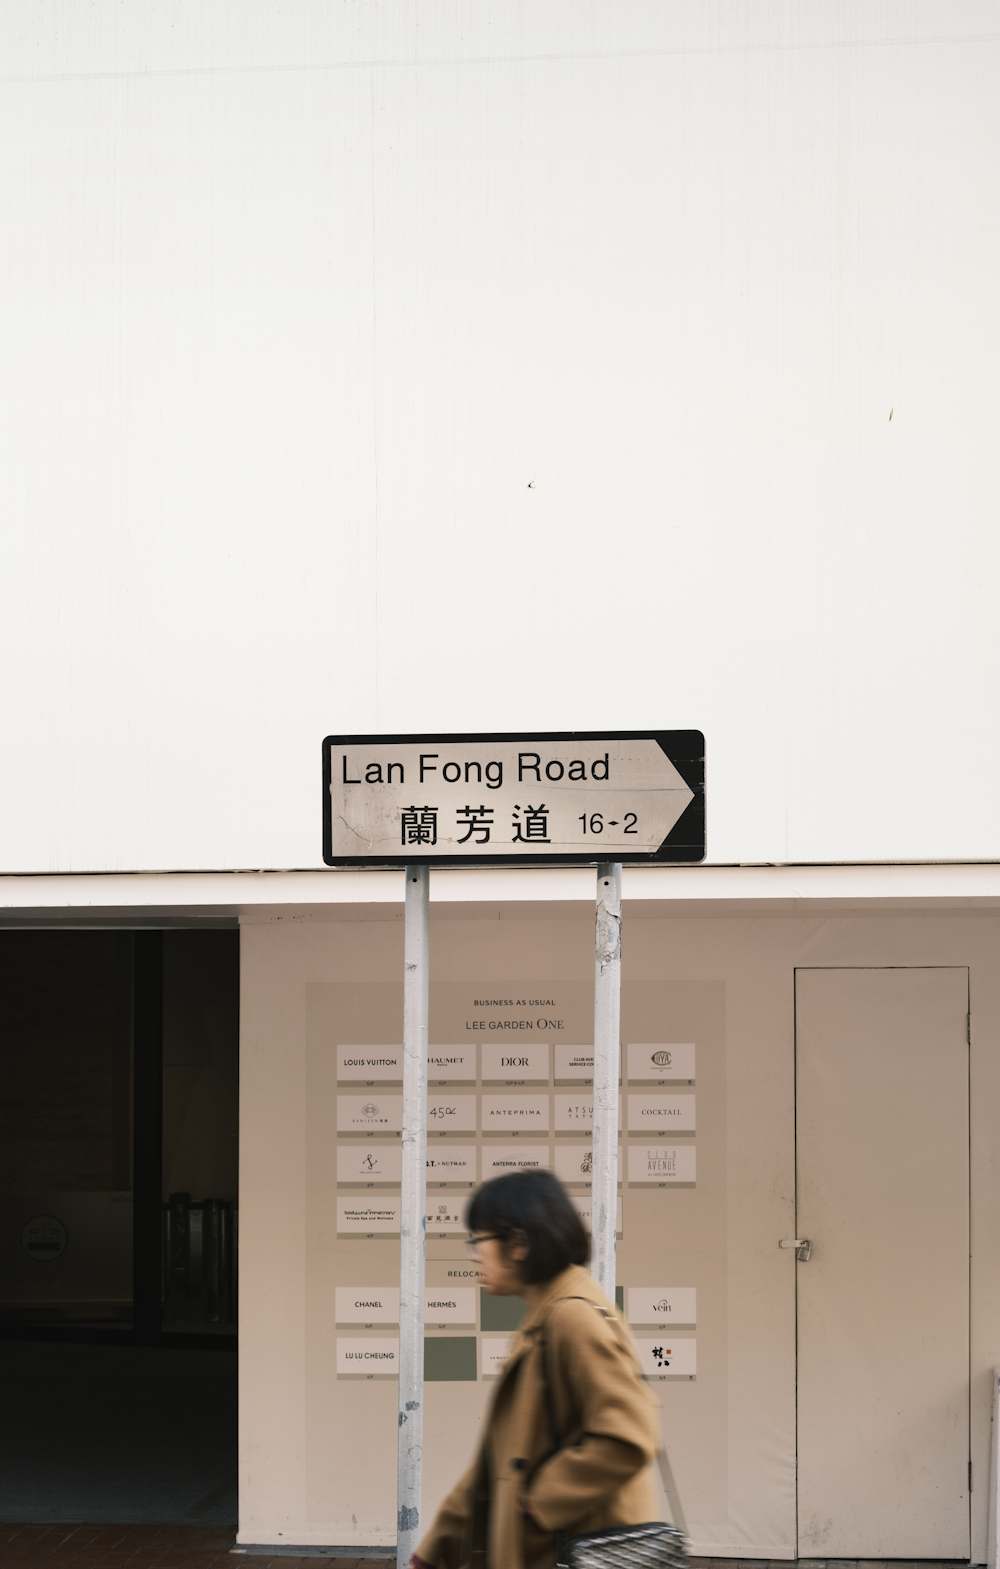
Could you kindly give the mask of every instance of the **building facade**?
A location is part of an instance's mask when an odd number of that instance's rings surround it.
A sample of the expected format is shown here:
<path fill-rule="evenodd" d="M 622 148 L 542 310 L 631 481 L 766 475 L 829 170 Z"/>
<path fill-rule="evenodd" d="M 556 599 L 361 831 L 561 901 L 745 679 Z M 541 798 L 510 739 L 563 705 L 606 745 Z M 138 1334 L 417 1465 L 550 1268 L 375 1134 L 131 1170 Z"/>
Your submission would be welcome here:
<path fill-rule="evenodd" d="M 701 867 L 625 867 L 620 1287 L 655 1390 L 697 1549 L 727 1557 L 985 1557 L 1000 1226 L 994 1106 L 1000 1093 L 995 671 L 997 312 L 1000 27 L 992 4 L 758 6 L 648 4 L 236 6 L 56 6 L 0 23 L 4 39 L 4 421 L 5 611 L 0 889 L 5 929 L 129 933 L 130 987 L 167 1021 L 163 1158 L 142 1178 L 155 1216 L 179 1191 L 238 1207 L 241 1544 L 383 1546 L 394 1540 L 394 1300 L 402 954 L 402 873 L 323 867 L 320 746 L 327 733 L 699 728 L 707 738 L 708 859 Z M 510 1164 L 551 1163 L 586 1211 L 594 874 L 562 868 L 432 872 L 431 1122 L 425 1512 L 469 1455 L 513 1321 L 481 1296 L 460 1245 L 469 1186 Z M 239 937 L 239 1167 L 193 1154 L 235 1073 L 197 966 L 171 938 L 221 928 Z M 148 933 L 166 932 L 167 1013 L 141 978 Z M 113 1136 L 89 1192 L 128 1195 L 129 1165 Z M 227 1226 L 226 1211 L 173 1206 L 170 1226 Z M 10 1179 L 8 1231 L 27 1226 Z M 108 1023 L 108 1052 L 139 1051 Z M 38 1258 L 65 1242 L 39 1230 Z"/>

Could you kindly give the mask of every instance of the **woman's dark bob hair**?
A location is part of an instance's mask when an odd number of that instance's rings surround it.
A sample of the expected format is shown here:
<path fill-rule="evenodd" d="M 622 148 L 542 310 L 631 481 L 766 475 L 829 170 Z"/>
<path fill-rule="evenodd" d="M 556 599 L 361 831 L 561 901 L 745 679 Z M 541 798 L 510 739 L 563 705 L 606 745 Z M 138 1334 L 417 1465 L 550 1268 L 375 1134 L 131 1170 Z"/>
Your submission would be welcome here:
<path fill-rule="evenodd" d="M 505 1240 L 520 1232 L 527 1241 L 528 1252 L 520 1267 L 525 1284 L 545 1283 L 571 1266 L 587 1264 L 590 1254 L 590 1239 L 564 1187 L 554 1174 L 541 1169 L 502 1175 L 487 1182 L 472 1197 L 466 1214 L 469 1231 L 497 1235 Z"/>

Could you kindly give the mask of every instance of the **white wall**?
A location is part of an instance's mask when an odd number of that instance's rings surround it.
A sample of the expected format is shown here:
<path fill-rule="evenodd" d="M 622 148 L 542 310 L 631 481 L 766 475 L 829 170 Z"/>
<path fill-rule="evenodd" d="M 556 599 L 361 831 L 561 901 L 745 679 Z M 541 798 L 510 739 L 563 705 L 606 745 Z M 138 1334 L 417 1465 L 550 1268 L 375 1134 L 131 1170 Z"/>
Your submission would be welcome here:
<path fill-rule="evenodd" d="M 711 860 L 988 858 L 998 853 L 993 792 L 1000 742 L 992 685 L 995 630 L 1000 227 L 995 152 L 1000 132 L 1000 12 L 994 0 L 814 5 L 582 0 L 189 2 L 52 1 L 0 13 L 0 296 L 3 564 L 0 869 L 17 871 L 314 866 L 320 862 L 319 743 L 327 731 L 698 726 L 708 735 Z"/>

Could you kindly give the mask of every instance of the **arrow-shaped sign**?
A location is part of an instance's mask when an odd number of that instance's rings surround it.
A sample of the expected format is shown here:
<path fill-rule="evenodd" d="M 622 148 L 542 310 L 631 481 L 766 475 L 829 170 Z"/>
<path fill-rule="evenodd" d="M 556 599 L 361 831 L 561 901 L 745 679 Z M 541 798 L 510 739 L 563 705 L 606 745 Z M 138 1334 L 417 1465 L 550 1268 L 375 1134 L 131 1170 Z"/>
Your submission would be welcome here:
<path fill-rule="evenodd" d="M 394 865 L 422 861 L 437 865 L 592 864 L 598 861 L 697 862 L 705 856 L 704 737 L 698 731 L 613 731 L 483 735 L 330 736 L 323 743 L 324 862 L 329 865 Z"/>

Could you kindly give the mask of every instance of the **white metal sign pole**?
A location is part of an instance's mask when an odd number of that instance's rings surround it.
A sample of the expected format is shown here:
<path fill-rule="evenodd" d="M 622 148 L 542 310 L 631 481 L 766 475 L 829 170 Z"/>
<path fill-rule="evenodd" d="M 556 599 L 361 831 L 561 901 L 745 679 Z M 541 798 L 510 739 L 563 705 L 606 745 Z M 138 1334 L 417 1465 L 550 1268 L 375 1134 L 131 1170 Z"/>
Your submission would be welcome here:
<path fill-rule="evenodd" d="M 404 969 L 402 1163 L 400 1239 L 399 1384 L 397 1471 L 397 1569 L 405 1569 L 419 1542 L 422 1474 L 425 1270 L 426 1148 L 429 978 L 429 867 L 425 865 L 406 866 Z"/>
<path fill-rule="evenodd" d="M 612 1303 L 615 1299 L 618 1166 L 618 1123 L 620 1056 L 621 902 L 622 864 L 606 863 L 598 865 L 597 886 L 595 977 L 592 1184 L 592 1274 Z"/>
<path fill-rule="evenodd" d="M 1000 1558 L 998 1551 L 998 1515 L 1000 1511 L 1000 1430 L 1000 1367 L 993 1367 L 992 1431 L 990 1468 L 988 1482 L 989 1493 L 988 1504 L 988 1539 L 986 1563 L 989 1569 L 997 1569 Z"/>

